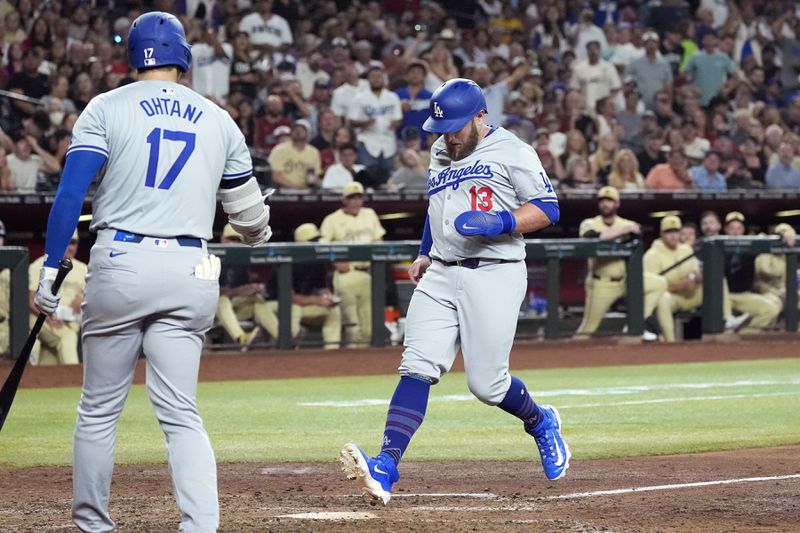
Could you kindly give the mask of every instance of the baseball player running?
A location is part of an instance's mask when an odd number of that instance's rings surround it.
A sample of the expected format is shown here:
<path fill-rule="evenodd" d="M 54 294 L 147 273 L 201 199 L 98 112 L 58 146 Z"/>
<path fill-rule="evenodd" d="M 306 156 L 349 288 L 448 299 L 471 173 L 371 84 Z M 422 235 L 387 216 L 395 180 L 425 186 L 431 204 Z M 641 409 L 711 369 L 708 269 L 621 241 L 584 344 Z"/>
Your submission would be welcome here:
<path fill-rule="evenodd" d="M 482 90 L 471 80 L 458 78 L 447 81 L 436 90 L 430 99 L 430 116 L 424 124 L 425 131 L 443 134 L 432 146 L 428 185 L 429 207 L 419 255 L 408 271 L 416 286 L 408 311 L 405 347 L 399 371 L 401 376 L 389 407 L 380 453 L 371 458 L 354 444 L 346 444 L 339 455 L 346 477 L 357 481 L 367 502 L 389 502 L 393 485 L 399 480 L 398 464 L 425 415 L 430 389 L 451 367 L 460 348 L 471 393 L 486 404 L 496 406 L 522 420 L 525 431 L 535 439 L 547 479 L 561 479 L 569 466 L 570 452 L 560 433 L 561 420 L 555 407 L 535 404 L 523 381 L 509 374 L 509 354 L 515 334 L 518 312 L 528 286 L 523 235 L 557 222 L 560 214 L 557 197 L 535 151 L 507 130 L 485 124 L 486 103 Z"/>
<path fill-rule="evenodd" d="M 146 386 L 157 418 L 166 437 L 169 464 L 181 517 L 181 532 L 215 531 L 219 521 L 215 458 L 196 405 L 198 368 L 204 333 L 211 326 L 219 294 L 219 260 L 207 254 L 206 241 L 211 238 L 218 189 L 230 223 L 250 246 L 270 238 L 269 213 L 252 173 L 252 164 L 243 136 L 231 118 L 219 107 L 176 81 L 191 65 L 191 50 L 179 21 L 170 14 L 152 11 L 134 20 L 128 38 L 129 64 L 138 71 L 138 81 L 93 98 L 76 122 L 62 177 L 49 218 L 45 261 L 34 303 L 43 313 L 52 314 L 59 300 L 50 293 L 57 266 L 76 223 L 88 185 L 99 175 L 91 230 L 98 233 L 91 254 L 83 312 L 84 379 L 74 438 L 72 517 L 80 531 L 112 531 L 115 525 L 107 510 L 114 461 L 115 431 L 141 352 L 146 356 Z"/>

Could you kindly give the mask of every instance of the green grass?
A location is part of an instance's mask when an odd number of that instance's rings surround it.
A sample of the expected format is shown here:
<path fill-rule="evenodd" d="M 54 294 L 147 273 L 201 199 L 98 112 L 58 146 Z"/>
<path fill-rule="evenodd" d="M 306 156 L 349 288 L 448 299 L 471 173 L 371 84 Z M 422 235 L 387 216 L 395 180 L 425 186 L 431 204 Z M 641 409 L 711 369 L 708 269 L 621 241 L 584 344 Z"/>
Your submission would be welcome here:
<path fill-rule="evenodd" d="M 524 371 L 518 373 L 541 403 L 551 403 L 560 408 L 566 436 L 576 459 L 678 453 L 780 445 L 800 443 L 800 359 L 691 364 L 630 366 Z M 342 443 L 353 440 L 373 453 L 381 437 L 386 404 L 339 407 L 298 405 L 306 402 L 389 401 L 397 376 L 378 376 L 213 383 L 202 383 L 199 390 L 200 408 L 220 462 L 257 461 L 333 461 Z M 452 374 L 434 388 L 427 416 L 406 457 L 410 460 L 463 459 L 526 459 L 533 455 L 533 441 L 522 432 L 520 423 L 496 408 L 490 408 L 473 399 L 459 399 L 468 395 L 464 374 Z M 0 464 L 19 466 L 70 464 L 71 440 L 79 392 L 78 388 L 21 389 L 0 438 Z M 142 385 L 133 387 L 118 429 L 117 460 L 123 463 L 149 463 L 166 461 L 163 438 Z"/>

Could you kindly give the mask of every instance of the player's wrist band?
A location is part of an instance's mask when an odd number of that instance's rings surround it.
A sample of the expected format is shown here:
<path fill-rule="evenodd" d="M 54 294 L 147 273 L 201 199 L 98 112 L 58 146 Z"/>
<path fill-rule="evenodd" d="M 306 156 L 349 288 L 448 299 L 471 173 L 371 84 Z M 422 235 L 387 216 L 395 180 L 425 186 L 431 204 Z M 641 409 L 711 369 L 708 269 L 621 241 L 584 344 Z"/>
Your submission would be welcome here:
<path fill-rule="evenodd" d="M 497 214 L 502 224 L 502 229 L 500 233 L 511 233 L 515 230 L 517 223 L 516 218 L 512 212 L 508 211 L 501 211 L 497 213 Z"/>

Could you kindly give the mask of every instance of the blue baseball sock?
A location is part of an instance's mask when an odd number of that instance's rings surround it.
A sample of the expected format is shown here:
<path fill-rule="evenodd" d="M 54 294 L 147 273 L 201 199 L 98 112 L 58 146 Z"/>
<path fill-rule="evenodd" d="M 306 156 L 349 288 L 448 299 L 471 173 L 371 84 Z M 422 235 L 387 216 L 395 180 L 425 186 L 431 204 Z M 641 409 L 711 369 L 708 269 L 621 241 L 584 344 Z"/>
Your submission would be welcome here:
<path fill-rule="evenodd" d="M 510 387 L 505 397 L 497 406 L 503 410 L 513 415 L 522 420 L 525 424 L 526 429 L 536 426 L 542 419 L 543 415 L 538 405 L 534 402 L 525 385 L 519 378 L 512 376 Z"/>
<path fill-rule="evenodd" d="M 395 464 L 399 463 L 401 458 L 409 444 L 412 437 L 423 421 L 426 411 L 431 383 L 421 378 L 410 376 L 402 376 L 392 398 L 388 411 L 380 454 L 393 460 Z"/>

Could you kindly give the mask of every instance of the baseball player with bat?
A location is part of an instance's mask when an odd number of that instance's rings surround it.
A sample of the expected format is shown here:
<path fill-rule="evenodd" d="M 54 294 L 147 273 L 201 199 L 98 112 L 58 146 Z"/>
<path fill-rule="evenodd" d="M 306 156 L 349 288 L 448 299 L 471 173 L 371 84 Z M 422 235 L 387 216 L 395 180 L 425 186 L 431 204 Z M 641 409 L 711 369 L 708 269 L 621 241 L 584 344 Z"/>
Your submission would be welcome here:
<path fill-rule="evenodd" d="M 523 421 L 525 431 L 534 438 L 547 479 L 561 479 L 569 466 L 570 452 L 562 437 L 560 415 L 554 407 L 536 404 L 522 381 L 509 373 L 509 354 L 515 334 L 518 313 L 528 285 L 523 234 L 544 228 L 559 221 L 558 199 L 535 151 L 509 131 L 485 123 L 487 105 L 482 90 L 474 81 L 458 78 L 445 82 L 432 95 L 425 130 L 442 136 L 432 145 L 428 184 L 429 206 L 419 256 L 408 270 L 411 281 L 417 285 L 409 305 L 404 353 L 399 370 L 401 376 L 390 403 L 379 454 L 371 458 L 354 444 L 346 444 L 339 455 L 346 476 L 359 484 L 366 501 L 388 503 L 393 486 L 399 479 L 398 465 L 412 437 L 425 417 L 430 388 L 450 369 L 460 348 L 470 389 L 475 396 L 487 405 L 496 406 Z"/>
<path fill-rule="evenodd" d="M 98 236 L 91 252 L 83 312 L 84 381 L 74 437 L 72 517 L 80 531 L 112 531 L 115 526 L 108 512 L 117 424 L 141 353 L 146 357 L 146 385 L 157 419 L 166 437 L 168 459 L 181 518 L 180 531 L 216 531 L 219 521 L 215 458 L 195 402 L 203 336 L 212 323 L 219 295 L 219 259 L 207 253 L 206 242 L 211 238 L 218 191 L 230 222 L 246 244 L 259 245 L 270 238 L 269 212 L 252 172 L 252 162 L 242 134 L 227 112 L 176 81 L 191 65 L 191 50 L 180 22 L 169 13 L 149 12 L 134 20 L 128 36 L 128 63 L 138 71 L 138 81 L 93 98 L 76 122 L 62 177 L 49 218 L 45 261 L 34 303 L 46 315 L 56 309 L 59 299 L 51 294 L 55 268 L 76 225 L 86 191 L 95 176 L 99 176 L 91 228 Z"/>

